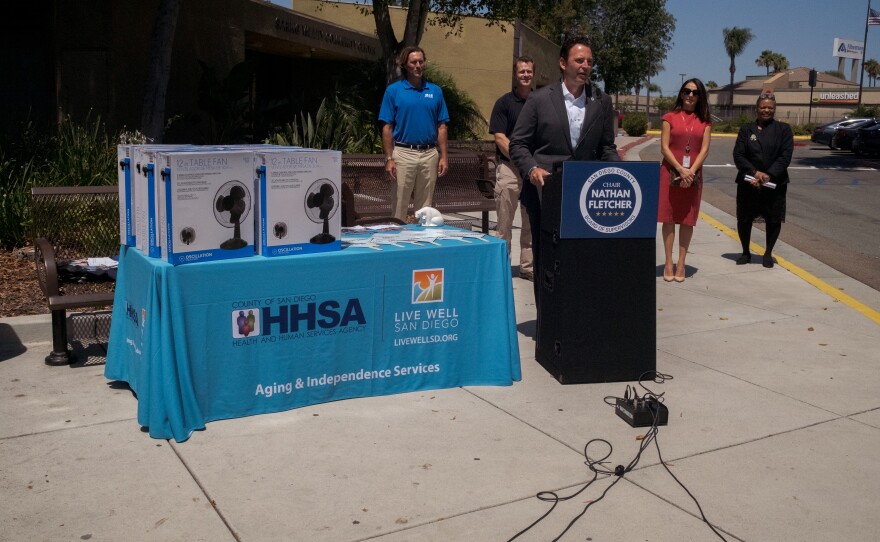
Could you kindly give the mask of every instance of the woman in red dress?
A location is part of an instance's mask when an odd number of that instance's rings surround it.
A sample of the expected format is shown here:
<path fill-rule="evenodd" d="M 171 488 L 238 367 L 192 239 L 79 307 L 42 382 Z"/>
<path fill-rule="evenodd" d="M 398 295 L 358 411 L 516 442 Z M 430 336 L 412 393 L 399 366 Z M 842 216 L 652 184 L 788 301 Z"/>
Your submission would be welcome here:
<path fill-rule="evenodd" d="M 661 149 L 663 157 L 660 173 L 658 220 L 662 225 L 662 234 L 665 252 L 664 281 L 685 281 L 687 251 L 699 213 L 702 188 L 702 165 L 708 154 L 711 136 L 711 123 L 705 86 L 699 79 L 693 78 L 683 83 L 672 111 L 662 116 Z M 676 224 L 679 224 L 679 254 L 677 264 L 673 265 L 673 251 Z"/>

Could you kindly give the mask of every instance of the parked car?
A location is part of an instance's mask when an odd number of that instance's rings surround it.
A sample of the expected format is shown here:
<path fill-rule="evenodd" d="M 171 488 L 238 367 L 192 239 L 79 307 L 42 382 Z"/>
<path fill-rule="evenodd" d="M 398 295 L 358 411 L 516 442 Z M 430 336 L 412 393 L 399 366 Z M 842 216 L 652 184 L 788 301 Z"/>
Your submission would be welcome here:
<path fill-rule="evenodd" d="M 856 155 L 867 154 L 876 154 L 880 153 L 880 122 L 871 126 L 858 129 L 855 137 L 852 143 L 852 150 Z"/>
<path fill-rule="evenodd" d="M 834 130 L 834 134 L 830 145 L 832 149 L 841 150 L 852 150 L 852 143 L 855 138 L 857 131 L 862 128 L 866 128 L 880 123 L 880 119 L 872 118 L 870 119 L 863 119 L 857 122 L 844 126 L 840 126 Z"/>
<path fill-rule="evenodd" d="M 861 118 L 856 118 L 850 119 L 846 118 L 842 118 L 816 127 L 811 136 L 811 141 L 818 144 L 827 145 L 830 147 L 832 137 L 835 129 L 843 123 L 851 123 L 858 120 L 864 120 Z"/>

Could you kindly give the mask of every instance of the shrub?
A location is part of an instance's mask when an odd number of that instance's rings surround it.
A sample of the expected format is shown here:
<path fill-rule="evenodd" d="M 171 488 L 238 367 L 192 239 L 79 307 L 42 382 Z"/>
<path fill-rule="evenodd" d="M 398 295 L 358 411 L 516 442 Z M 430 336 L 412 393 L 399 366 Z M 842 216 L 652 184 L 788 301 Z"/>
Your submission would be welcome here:
<path fill-rule="evenodd" d="M 627 135 L 636 137 L 644 135 L 647 130 L 647 116 L 643 113 L 630 113 L 625 116 L 623 122 L 623 128 Z"/>
<path fill-rule="evenodd" d="M 792 125 L 793 135 L 811 135 L 816 127 L 816 123 L 809 123 L 802 125 Z"/>
<path fill-rule="evenodd" d="M 342 100 L 339 95 L 323 99 L 314 118 L 310 113 L 302 112 L 281 130 L 271 134 L 264 142 L 279 145 L 290 145 L 321 149 L 334 149 L 349 153 L 364 153 L 381 152 L 381 143 L 370 114 L 356 109 L 353 105 Z"/>
<path fill-rule="evenodd" d="M 23 124 L 19 133 L 12 137 L 5 137 L 0 143 L 0 243 L 5 249 L 23 246 L 28 240 L 30 220 L 30 189 L 35 186 L 70 186 L 115 185 L 117 180 L 115 140 L 108 135 L 100 118 L 87 118 L 81 125 L 65 116 L 52 134 L 40 132 L 29 122 Z"/>

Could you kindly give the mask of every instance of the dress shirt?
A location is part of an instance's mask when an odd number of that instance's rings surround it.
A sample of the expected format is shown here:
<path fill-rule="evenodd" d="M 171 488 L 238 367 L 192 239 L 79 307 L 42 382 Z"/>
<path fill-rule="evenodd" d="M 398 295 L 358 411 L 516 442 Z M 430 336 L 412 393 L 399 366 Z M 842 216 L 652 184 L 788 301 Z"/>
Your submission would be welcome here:
<path fill-rule="evenodd" d="M 584 119 L 585 113 L 587 95 L 586 88 L 577 99 L 567 88 L 563 82 L 561 86 L 568 118 L 571 143 L 573 148 L 577 146 L 577 142 L 580 134 Z"/>

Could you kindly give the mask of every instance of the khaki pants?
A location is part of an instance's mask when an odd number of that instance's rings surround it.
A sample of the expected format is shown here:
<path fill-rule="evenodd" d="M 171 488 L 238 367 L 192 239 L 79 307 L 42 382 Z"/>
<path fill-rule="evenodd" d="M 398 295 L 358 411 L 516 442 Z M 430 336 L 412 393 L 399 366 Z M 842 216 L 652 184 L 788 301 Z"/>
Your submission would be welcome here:
<path fill-rule="evenodd" d="M 495 195 L 497 216 L 496 235 L 507 242 L 508 253 L 511 253 L 512 227 L 517 207 L 520 206 L 519 198 L 522 187 L 522 181 L 516 171 L 506 163 L 500 161 L 496 169 Z M 533 261 L 532 254 L 532 238 L 529 220 L 524 208 L 521 208 L 520 253 L 520 274 L 532 274 Z"/>
<path fill-rule="evenodd" d="M 397 168 L 397 189 L 394 216 L 399 219 L 405 220 L 411 195 L 414 202 L 414 211 L 431 206 L 438 173 L 439 153 L 436 148 L 423 151 L 413 150 L 401 147 L 395 147 L 392 154 Z"/>

